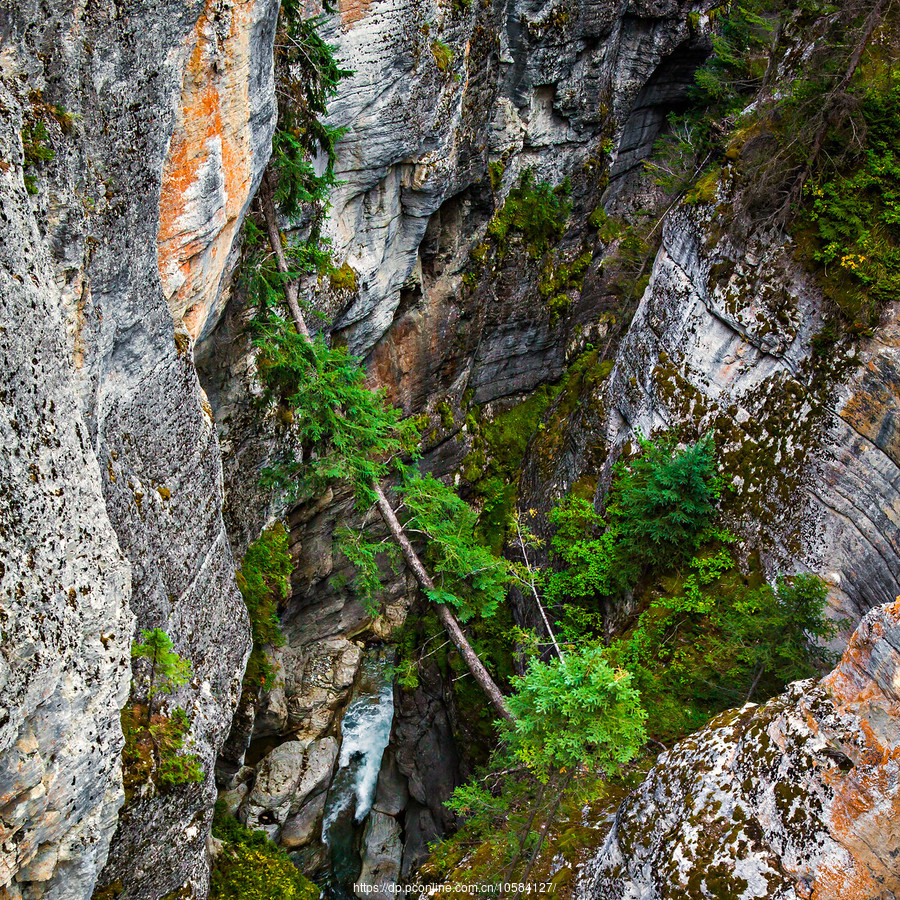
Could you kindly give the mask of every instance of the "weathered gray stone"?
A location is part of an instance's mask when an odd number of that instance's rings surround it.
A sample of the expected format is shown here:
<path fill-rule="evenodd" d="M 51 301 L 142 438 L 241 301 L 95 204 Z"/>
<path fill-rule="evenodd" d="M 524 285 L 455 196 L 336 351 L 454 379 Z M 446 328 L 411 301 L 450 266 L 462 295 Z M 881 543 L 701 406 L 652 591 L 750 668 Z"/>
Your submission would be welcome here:
<path fill-rule="evenodd" d="M 308 844 L 319 835 L 326 801 L 326 791 L 308 799 L 285 823 L 279 838 L 280 843 L 287 851 L 295 850 Z"/>
<path fill-rule="evenodd" d="M 12 415 L 23 430 L 6 444 L 34 487 L 29 519 L 17 521 L 13 562 L 37 540 L 32 576 L 41 580 L 44 646 L 29 637 L 37 622 L 22 608 L 3 630 L 17 649 L 0 705 L 17 711 L 8 726 L 17 731 L 40 703 L 45 720 L 36 744 L 13 765 L 43 781 L 45 796 L 15 802 L 0 885 L 18 873 L 23 896 L 87 898 L 104 862 L 120 799 L 118 710 L 127 697 L 133 612 L 137 628 L 164 627 L 193 667 L 194 678 L 172 700 L 187 709 L 192 725 L 188 743 L 209 777 L 203 785 L 183 786 L 161 798 L 152 790 L 140 792 L 122 814 L 102 880 L 123 882 L 122 898 L 157 897 L 185 887 L 202 897 L 209 881 L 206 840 L 214 795 L 211 770 L 232 713 L 249 645 L 248 623 L 234 581 L 234 565 L 222 522 L 221 464 L 212 422 L 189 355 L 190 337 L 215 307 L 231 241 L 267 157 L 274 120 L 271 50 L 277 4 L 271 0 L 155 2 L 119 5 L 28 1 L 4 6 L 0 31 L 3 82 L 18 94 L 3 98 L 2 239 L 14 283 L 3 289 L 3 303 L 27 303 L 12 316 L 20 344 L 2 348 L 8 377 L 31 377 L 34 383 L 15 403 L 32 403 L 42 416 Z M 20 129 L 22 114 L 46 119 L 54 158 L 33 171 L 37 194 L 24 195 Z M 185 290 L 180 292 L 167 261 L 182 259 Z M 33 837 L 48 845 L 31 866 Z M 19 679 L 30 665 L 29 690 L 23 695 Z M 72 115 L 54 118 L 54 105 Z M 18 563 L 4 567 L 15 579 Z"/>
<path fill-rule="evenodd" d="M 20 133 L 27 97 L 7 89 L 6 80 L 17 75 L 18 57 L 6 56 L 0 89 L 0 239 L 0 437 L 5 451 L 0 459 L 0 815 L 0 889 L 30 897 L 46 891 L 59 898 L 87 897 L 105 857 L 122 799 L 120 755 L 122 741 L 117 712 L 126 699 L 130 679 L 129 651 L 133 618 L 129 610 L 130 568 L 120 549 L 103 498 L 99 463 L 79 401 L 65 312 L 50 251 L 41 234 L 39 220 L 23 181 Z"/>
<path fill-rule="evenodd" d="M 265 756 L 258 767 L 256 780 L 239 812 L 240 819 L 250 828 L 261 828 L 276 836 L 279 828 L 286 820 L 303 771 L 305 744 L 300 741 L 288 741 L 280 745 Z"/>
<path fill-rule="evenodd" d="M 361 847 L 362 869 L 356 884 L 357 892 L 366 887 L 374 888 L 374 892 L 381 893 L 396 884 L 399 876 L 402 853 L 402 846 L 399 823 L 392 817 L 373 809 L 368 816 L 362 837 Z"/>

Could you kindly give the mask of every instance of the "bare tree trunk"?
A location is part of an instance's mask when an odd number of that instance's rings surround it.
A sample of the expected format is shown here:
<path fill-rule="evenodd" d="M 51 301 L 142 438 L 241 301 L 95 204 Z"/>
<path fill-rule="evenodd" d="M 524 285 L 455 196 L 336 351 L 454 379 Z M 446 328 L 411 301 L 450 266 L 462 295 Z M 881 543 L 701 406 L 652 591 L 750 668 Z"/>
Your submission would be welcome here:
<path fill-rule="evenodd" d="M 543 803 L 547 791 L 555 781 L 555 778 L 548 778 L 547 782 L 543 783 L 537 798 L 532 806 L 530 814 L 520 834 L 517 853 L 503 875 L 500 885 L 512 882 L 515 870 L 522 858 L 527 840 L 538 812 Z"/>
<path fill-rule="evenodd" d="M 541 850 L 545 839 L 554 822 L 563 798 L 565 791 L 571 782 L 574 775 L 574 770 L 569 772 L 564 780 L 559 786 L 559 791 L 554 806 L 543 824 L 537 844 L 532 854 L 521 880 L 522 883 L 526 884 Z M 518 891 L 514 897 L 518 897 L 519 893 Z"/>
<path fill-rule="evenodd" d="M 518 515 L 515 516 L 515 523 L 520 549 L 528 574 L 528 580 L 520 579 L 523 583 L 527 583 L 537 606 L 546 630 L 559 658 L 565 657 L 563 651 L 559 645 L 534 582 L 534 572 L 528 556 L 526 541 L 522 533 Z"/>
<path fill-rule="evenodd" d="M 288 279 L 289 269 L 277 222 L 277 217 L 274 204 L 274 189 L 271 172 L 266 168 L 258 195 L 265 221 L 268 238 L 275 257 L 278 270 L 285 278 L 284 283 L 285 296 L 293 320 L 298 333 L 309 339 L 310 334 L 298 302 L 298 279 Z"/>
<path fill-rule="evenodd" d="M 765 671 L 764 663 L 760 663 L 758 667 L 753 681 L 744 702 L 748 704 L 755 692 L 761 678 Z"/>
<path fill-rule="evenodd" d="M 512 721 L 512 716 L 499 689 L 466 638 L 455 617 L 446 604 L 432 603 L 451 640 L 459 651 L 471 673 L 499 715 L 507 720 Z M 375 483 L 373 486 L 379 511 L 393 538 L 400 548 L 419 585 L 426 594 L 437 590 L 428 573 L 404 531 L 380 485 Z"/>
<path fill-rule="evenodd" d="M 512 721 L 512 716 L 507 707 L 502 694 L 470 644 L 453 614 L 445 604 L 433 603 L 439 617 L 450 638 L 459 651 L 471 673 L 497 712 L 505 719 Z M 426 593 L 435 591 L 435 586 L 405 533 L 380 485 L 374 482 L 372 486 L 375 493 L 379 511 L 393 539 L 399 546 L 418 583 Z M 289 272 L 278 228 L 274 204 L 274 194 L 270 173 L 267 168 L 259 194 L 260 202 L 266 223 L 268 237 L 280 272 L 284 275 Z M 285 293 L 292 317 L 298 333 L 309 340 L 310 335 L 297 299 L 297 282 L 285 280 Z"/>

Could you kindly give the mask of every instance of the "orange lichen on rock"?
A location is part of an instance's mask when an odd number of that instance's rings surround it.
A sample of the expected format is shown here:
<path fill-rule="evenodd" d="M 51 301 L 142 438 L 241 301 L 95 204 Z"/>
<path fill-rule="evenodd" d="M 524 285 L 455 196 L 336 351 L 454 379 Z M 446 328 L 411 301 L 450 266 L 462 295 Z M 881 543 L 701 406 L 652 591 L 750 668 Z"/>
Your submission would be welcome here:
<path fill-rule="evenodd" d="M 850 858 L 840 873 L 825 867 L 816 874 L 815 897 L 848 899 L 876 897 L 887 891 L 900 891 L 900 767 L 900 603 L 899 599 L 866 616 L 854 634 L 838 666 L 822 683 L 829 692 L 841 717 L 855 722 L 854 745 L 845 748 L 855 765 L 833 788 L 835 792 L 828 815 L 829 830 L 835 841 L 848 851 Z M 824 734 L 830 736 L 826 722 Z"/>
<path fill-rule="evenodd" d="M 363 18 L 367 14 L 372 0 L 339 0 L 339 10 L 342 22 L 345 26 L 349 26 Z"/>
<path fill-rule="evenodd" d="M 201 333 L 217 301 L 228 255 L 252 190 L 254 154 L 250 89 L 253 26 L 259 0 L 237 0 L 232 4 L 209 0 L 190 38 L 182 85 L 181 102 L 170 143 L 161 186 L 158 243 L 158 265 L 163 288 L 176 324 L 183 321 L 194 339 Z"/>

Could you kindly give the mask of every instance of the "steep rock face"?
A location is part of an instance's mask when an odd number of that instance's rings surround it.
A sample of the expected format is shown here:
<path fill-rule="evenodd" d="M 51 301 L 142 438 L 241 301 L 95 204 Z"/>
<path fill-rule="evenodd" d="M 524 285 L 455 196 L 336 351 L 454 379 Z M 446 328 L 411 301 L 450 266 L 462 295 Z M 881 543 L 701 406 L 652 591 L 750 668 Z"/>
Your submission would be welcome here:
<path fill-rule="evenodd" d="M 336 327 L 354 352 L 367 352 L 388 331 L 407 289 L 421 283 L 420 247 L 432 216 L 447 202 L 475 184 L 484 192 L 489 161 L 500 161 L 506 189 L 526 166 L 556 184 L 597 151 L 597 142 L 621 132 L 642 89 L 668 54 L 694 46 L 686 20 L 690 4 L 673 1 L 658 3 L 593 1 L 575 4 L 535 3 L 431 5 L 406 4 L 342 4 L 340 28 L 332 25 L 332 38 L 355 71 L 331 106 L 331 122 L 349 128 L 338 148 L 338 186 L 329 227 L 338 254 L 358 272 L 359 295 L 339 311 Z M 632 129 L 626 152 L 636 158 L 646 153 L 659 130 L 646 122 Z M 684 78 L 667 78 L 668 93 L 658 90 L 659 109 L 683 97 Z M 491 337 L 499 353 L 508 329 Z"/>
<path fill-rule="evenodd" d="M 606 437 L 610 447 L 621 447 L 639 430 L 647 434 L 659 429 L 714 430 L 734 491 L 727 504 L 737 511 L 735 527 L 763 548 L 772 569 L 799 566 L 825 574 L 833 586 L 832 601 L 841 613 L 856 622 L 868 609 L 889 601 L 900 589 L 900 532 L 897 527 L 900 474 L 896 442 L 897 358 L 897 307 L 889 308 L 874 335 L 857 347 L 837 348 L 828 360 L 815 354 L 812 337 L 822 328 L 824 302 L 817 284 L 796 259 L 793 243 L 780 234 L 756 231 L 738 238 L 722 235 L 715 219 L 722 213 L 712 207 L 682 207 L 668 218 L 650 283 L 619 352 L 603 394 L 608 413 Z"/>
<path fill-rule="evenodd" d="M 176 322 L 183 321 L 192 339 L 213 326 L 222 310 L 223 279 L 234 240 L 269 157 L 275 107 L 271 59 L 271 42 L 278 5 L 272 2 L 246 2 L 230 4 L 208 0 L 186 44 L 189 54 L 183 71 L 181 97 L 163 171 L 159 205 L 158 259 L 163 291 Z"/>
<path fill-rule="evenodd" d="M 894 898 L 900 893 L 900 872 L 896 863 L 900 847 L 900 607 L 900 601 L 872 610 L 858 627 L 837 669 L 821 682 L 796 682 L 786 693 L 761 706 L 752 704 L 722 715 L 660 757 L 644 784 L 621 806 L 604 847 L 581 879 L 580 897 L 601 900 L 734 897 L 832 900 Z"/>
<path fill-rule="evenodd" d="M 14 701 L 25 670 L 17 661 L 4 690 L 3 707 L 22 702 L 18 756 L 4 755 L 4 762 L 20 766 L 20 783 L 4 781 L 3 804 L 25 789 L 4 839 L 4 882 L 16 877 L 25 896 L 87 897 L 104 860 L 122 797 L 118 758 L 122 740 L 117 710 L 127 697 L 133 612 L 137 628 L 163 627 L 193 667 L 194 678 L 173 698 L 192 719 L 189 743 L 209 776 L 204 784 L 178 788 L 163 798 L 145 787 L 122 814 L 101 883 L 123 889 L 122 897 L 157 897 L 185 887 L 202 897 L 208 880 L 206 839 L 213 798 L 212 766 L 230 721 L 248 648 L 248 629 L 221 515 L 221 466 L 214 428 L 189 355 L 180 313 L 192 306 L 187 324 L 196 334 L 214 304 L 232 235 L 266 159 L 273 121 L 271 48 L 277 4 L 271 1 L 211 2 L 104 5 L 20 3 L 3 20 L 3 79 L 17 94 L 9 104 L 3 170 L 11 212 L 4 217 L 4 244 L 11 254 L 9 303 L 27 303 L 15 320 L 21 347 L 11 348 L 7 360 L 33 359 L 34 405 L 44 420 L 31 423 L 60 457 L 56 464 L 23 433 L 6 446 L 32 471 L 17 535 L 48 535 L 29 577 L 54 569 L 44 584 L 51 611 L 60 585 L 68 592 L 67 619 L 44 629 L 47 652 L 25 654 L 34 670 L 31 693 Z M 54 159 L 27 171 L 36 195 L 25 198 L 18 130 L 23 119 L 45 124 Z M 4 624 L 5 639 L 27 650 L 28 618 L 16 610 L 15 628 Z M 60 478 L 58 493 L 46 495 L 43 511 L 33 496 L 49 478 Z M 43 735 L 30 738 L 36 719 L 44 714 Z M 179 261 L 183 283 L 172 281 L 173 260 Z M 226 176 L 235 153 L 244 161 Z M 79 528 L 79 550 L 69 549 Z M 40 352 L 26 350 L 44 337 Z M 172 311 L 182 333 L 176 340 Z"/>
<path fill-rule="evenodd" d="M 13 94 L 0 85 L 0 157 L 0 212 L 2 223 L 0 274 L 2 370 L 0 427 L 4 449 L 0 493 L 0 626 L 0 893 L 5 897 L 87 897 L 105 859 L 122 795 L 119 757 L 123 741 L 117 718 L 130 684 L 129 651 L 133 619 L 128 609 L 130 567 L 119 548 L 102 495 L 100 470 L 78 401 L 71 345 L 52 261 L 41 236 L 22 177 L 21 106 Z"/>

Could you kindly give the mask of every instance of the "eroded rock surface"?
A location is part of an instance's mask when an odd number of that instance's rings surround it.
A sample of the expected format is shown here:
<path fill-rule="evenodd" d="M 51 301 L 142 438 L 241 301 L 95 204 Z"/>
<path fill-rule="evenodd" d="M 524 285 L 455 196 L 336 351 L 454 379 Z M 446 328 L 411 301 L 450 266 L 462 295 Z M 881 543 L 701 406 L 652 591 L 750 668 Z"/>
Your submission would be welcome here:
<path fill-rule="evenodd" d="M 900 894 L 900 705 L 900 600 L 871 611 L 858 627 L 837 669 L 820 682 L 796 682 L 786 693 L 760 706 L 750 704 L 722 715 L 660 757 L 644 784 L 621 807 L 603 849 L 582 878 L 579 896 L 596 900 L 655 900 L 659 898 L 797 898 L 801 900 L 891 900 Z"/>
<path fill-rule="evenodd" d="M 124 897 L 158 897 L 184 888 L 202 897 L 208 886 L 207 836 L 213 798 L 212 767 L 230 720 L 249 646 L 247 619 L 234 580 L 234 564 L 222 520 L 222 474 L 216 434 L 188 349 L 202 316 L 181 325 L 182 305 L 208 313 L 215 303 L 233 234 L 267 157 L 273 119 L 271 50 L 277 4 L 271 0 L 94 4 L 24 2 L 2 9 L 3 163 L 4 333 L 16 342 L 4 348 L 4 376 L 12 379 L 9 403 L 10 502 L 19 507 L 9 537 L 17 548 L 3 564 L 13 595 L 3 641 L 11 647 L 1 705 L 11 713 L 0 745 L 11 780 L 4 781 L 1 885 L 16 879 L 11 896 L 88 897 L 108 852 L 121 794 L 119 709 L 128 695 L 131 629 L 164 627 L 193 668 L 194 678 L 173 698 L 191 717 L 189 749 L 199 756 L 208 779 L 201 785 L 181 786 L 163 797 L 146 788 L 123 810 L 101 883 L 118 885 Z M 21 130 L 24 122 L 44 124 L 52 158 L 23 172 Z M 178 258 L 185 281 L 173 288 L 169 261 Z M 243 160 L 227 178 L 232 153 Z"/>
<path fill-rule="evenodd" d="M 722 462 L 735 490 L 729 503 L 738 511 L 733 527 L 762 548 L 772 570 L 806 567 L 829 578 L 834 608 L 853 622 L 874 606 L 888 602 L 900 589 L 900 538 L 897 488 L 900 484 L 895 424 L 898 384 L 898 306 L 889 307 L 874 335 L 855 347 L 837 347 L 828 360 L 814 354 L 813 337 L 822 328 L 824 301 L 815 281 L 796 259 L 794 244 L 778 232 L 757 231 L 738 239 L 723 233 L 716 220 L 722 211 L 710 207 L 684 207 L 667 218 L 652 277 L 604 389 L 609 447 L 622 447 L 639 430 L 646 434 L 662 429 L 715 430 Z"/>
<path fill-rule="evenodd" d="M 130 567 L 120 549 L 104 503 L 99 465 L 79 403 L 71 344 L 53 264 L 23 182 L 20 100 L 0 85 L 0 157 L 7 161 L 0 169 L 0 300 L 3 324 L 0 328 L 0 428 L 4 452 L 0 460 L 0 627 L 0 893 L 13 898 L 41 896 L 46 890 L 59 898 L 86 898 L 105 859 L 123 795 L 121 785 L 119 710 L 127 697 L 130 681 L 129 652 L 133 619 L 127 604 L 131 591 Z"/>

